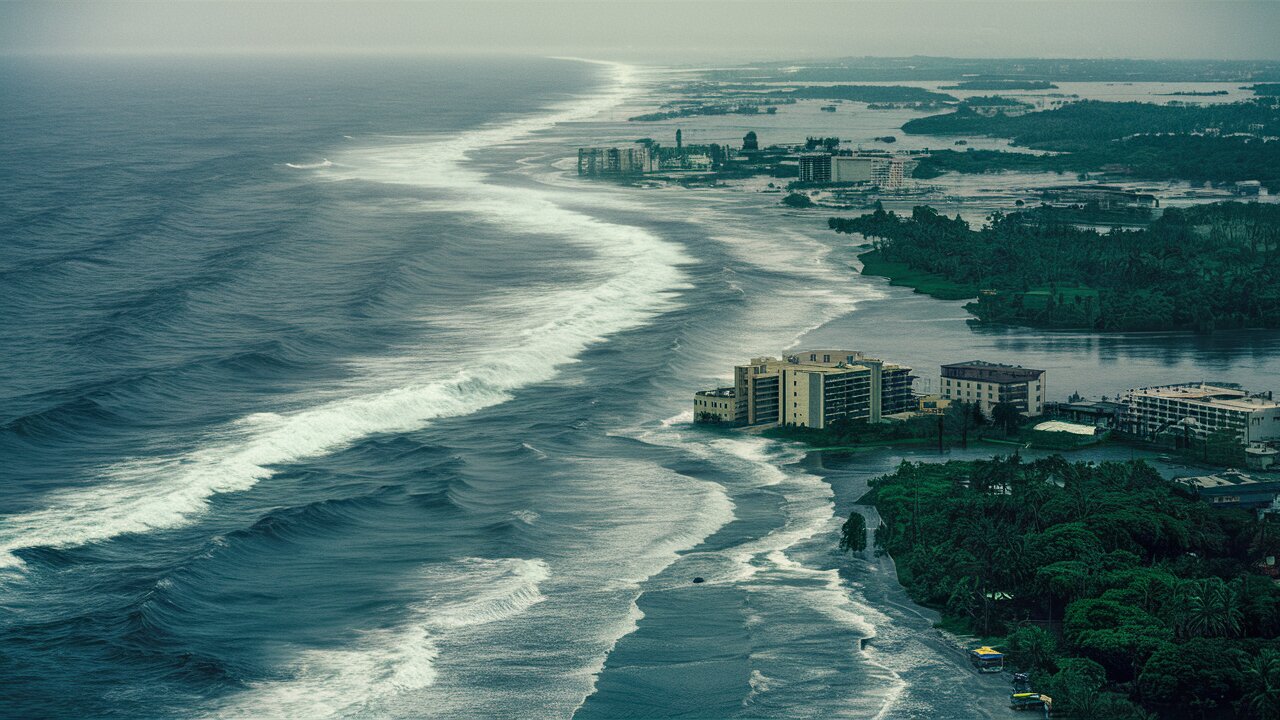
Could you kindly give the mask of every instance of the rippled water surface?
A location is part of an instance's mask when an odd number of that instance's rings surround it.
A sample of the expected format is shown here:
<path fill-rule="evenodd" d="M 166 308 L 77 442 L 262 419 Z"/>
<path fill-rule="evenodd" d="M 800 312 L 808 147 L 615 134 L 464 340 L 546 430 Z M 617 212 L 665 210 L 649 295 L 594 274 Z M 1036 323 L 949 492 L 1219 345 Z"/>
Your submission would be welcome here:
<path fill-rule="evenodd" d="M 67 717 L 500 717 L 972 715 L 980 700 L 965 691 L 921 693 L 949 672 L 935 647 L 914 640 L 929 622 L 886 605 L 893 582 L 875 562 L 848 563 L 833 554 L 837 517 L 898 455 L 829 463 L 756 436 L 704 432 L 689 425 L 690 391 L 724 377 L 734 362 L 801 342 L 858 347 L 921 368 L 973 355 L 1050 367 L 1050 386 L 1096 393 L 1138 382 L 1215 374 L 1258 383 L 1277 373 L 1274 336 L 1115 337 L 972 331 L 958 303 L 939 303 L 855 274 L 848 238 L 827 233 L 823 216 L 786 211 L 756 193 L 633 188 L 581 182 L 570 172 L 577 145 L 628 142 L 642 132 L 624 118 L 653 103 L 665 80 L 657 71 L 563 60 L 274 61 L 96 61 L 15 63 L 0 71 L 0 174 L 0 347 L 6 349 L 0 391 L 0 715 Z"/>

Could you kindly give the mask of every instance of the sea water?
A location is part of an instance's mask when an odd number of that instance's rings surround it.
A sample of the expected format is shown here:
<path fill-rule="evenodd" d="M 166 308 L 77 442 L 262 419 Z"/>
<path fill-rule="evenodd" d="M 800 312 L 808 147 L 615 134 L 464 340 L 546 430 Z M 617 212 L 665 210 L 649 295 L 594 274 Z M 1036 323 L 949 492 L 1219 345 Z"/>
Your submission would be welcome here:
<path fill-rule="evenodd" d="M 897 455 L 829 468 L 790 444 L 691 426 L 691 391 L 723 381 L 733 363 L 809 341 L 864 349 L 907 364 L 983 357 L 1071 365 L 1081 392 L 1103 387 L 1087 370 L 1119 354 L 1164 351 L 1150 367 L 1263 377 L 1274 371 L 1274 339 L 1226 341 L 1205 350 L 1183 337 L 1124 341 L 973 333 L 960 310 L 857 275 L 848 239 L 825 231 L 825 217 L 789 211 L 755 194 L 587 183 L 571 173 L 576 146 L 627 143 L 646 132 L 624 118 L 661 100 L 667 78 L 657 70 L 571 60 L 275 59 L 14 61 L 1 73 L 0 342 L 6 353 L 0 388 L 0 715 L 63 717 L 498 717 L 974 715 L 982 697 L 912 690 L 954 678 L 939 648 L 909 641 L 926 627 L 880 601 L 895 584 L 872 563 L 840 558 L 834 548 L 841 517 L 870 474 L 891 469 Z"/>

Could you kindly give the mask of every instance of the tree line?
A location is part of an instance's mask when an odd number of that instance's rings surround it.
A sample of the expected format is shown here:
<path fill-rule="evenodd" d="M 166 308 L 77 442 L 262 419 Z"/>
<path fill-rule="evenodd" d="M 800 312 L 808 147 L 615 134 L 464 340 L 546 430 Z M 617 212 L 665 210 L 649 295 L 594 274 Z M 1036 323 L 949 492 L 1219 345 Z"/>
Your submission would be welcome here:
<path fill-rule="evenodd" d="M 949 171 L 974 173 L 1016 169 L 1067 172 L 1117 171 L 1151 179 L 1182 179 L 1195 182 L 1226 182 L 1256 179 L 1275 191 L 1280 191 L 1280 142 L 1266 139 L 1280 134 L 1280 102 L 1273 96 L 1243 102 L 1205 105 L 1088 101 L 1074 102 L 1055 109 L 1015 116 L 1002 115 L 982 116 L 963 105 L 955 112 L 909 120 L 902 129 L 909 134 L 956 135 L 982 135 L 1011 138 L 1014 144 L 1059 153 L 1046 155 L 992 151 L 938 151 L 918 165 L 914 175 L 925 179 Z"/>
<path fill-rule="evenodd" d="M 975 229 L 960 217 L 950 218 L 925 205 L 914 208 L 909 218 L 879 208 L 858 218 L 830 218 L 829 227 L 838 232 L 863 234 L 882 258 L 977 290 L 977 300 L 966 307 L 982 321 L 1049 327 L 1106 330 L 1215 329 L 1249 327 L 1280 327 L 1280 206 L 1231 202 L 1167 210 L 1147 228 L 1104 232 L 1060 222 L 1054 213 L 994 213 L 983 227 Z"/>
<path fill-rule="evenodd" d="M 1016 456 L 985 461 L 903 464 L 894 473 L 873 481 L 871 497 L 883 521 L 874 534 L 876 545 L 894 556 L 902 583 L 916 601 L 936 607 L 982 636 L 997 636 L 1013 668 L 1032 673 L 1035 686 L 1055 698 L 1054 707 L 1080 717 L 1134 718 L 1218 716 L 1225 712 L 1252 718 L 1280 718 L 1280 587 L 1262 571 L 1267 558 L 1280 554 L 1280 523 L 1242 511 L 1211 508 L 1140 461 L 1124 463 L 1071 463 L 1058 456 L 1027 463 Z M 851 526 L 842 539 L 843 548 L 856 549 Z"/>

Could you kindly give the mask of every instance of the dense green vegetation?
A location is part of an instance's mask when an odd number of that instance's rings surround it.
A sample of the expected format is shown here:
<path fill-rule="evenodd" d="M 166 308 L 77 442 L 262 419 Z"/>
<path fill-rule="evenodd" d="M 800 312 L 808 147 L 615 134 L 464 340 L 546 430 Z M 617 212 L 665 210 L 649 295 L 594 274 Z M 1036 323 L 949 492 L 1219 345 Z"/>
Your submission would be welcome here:
<path fill-rule="evenodd" d="M 1021 106 L 1029 106 L 1028 104 L 1014 99 L 996 95 L 990 96 L 976 96 L 967 98 L 961 103 L 961 107 L 978 106 L 1008 106 L 1012 107 Z"/>
<path fill-rule="evenodd" d="M 835 85 L 831 86 L 805 86 L 782 93 L 782 95 L 803 99 L 845 100 L 870 103 L 930 103 L 935 104 L 957 100 L 953 96 L 916 87 L 904 86 L 851 85 Z"/>
<path fill-rule="evenodd" d="M 1017 214 L 1017 218 L 1025 222 L 1045 224 L 1117 225 L 1148 226 L 1154 218 L 1153 209 L 1139 206 L 1102 208 L 1095 201 L 1087 204 L 1068 206 L 1057 206 L 1043 205 L 1020 210 Z"/>
<path fill-rule="evenodd" d="M 966 307 L 983 321 L 1051 327 L 1108 330 L 1212 329 L 1247 327 L 1280 327 L 1280 206 L 1235 202 L 1168 210 L 1146 229 L 1100 232 L 1055 221 L 1052 215 L 994 214 L 986 226 L 975 230 L 961 218 L 948 218 L 927 207 L 916 207 L 908 218 L 880 209 L 857 218 L 832 218 L 828 225 L 837 232 L 858 233 L 871 240 L 877 252 L 875 270 L 892 272 L 894 265 L 962 286 L 981 288 L 977 301 Z"/>
<path fill-rule="evenodd" d="M 917 416 L 893 421 L 873 423 L 840 417 L 833 420 L 824 428 L 781 426 L 765 430 L 762 434 L 767 437 L 804 442 L 815 447 L 830 449 L 841 448 L 879 447 L 897 445 L 926 444 L 944 447 L 956 445 L 967 446 L 969 441 L 981 439 L 984 428 L 990 430 L 989 435 L 1003 437 L 1014 430 L 1023 419 L 1013 406 L 1001 404 L 993 407 L 994 418 L 986 417 L 977 403 L 953 402 L 943 414 Z"/>
<path fill-rule="evenodd" d="M 1256 95 L 1263 96 L 1280 96 L 1280 83 L 1261 83 L 1249 87 Z"/>
<path fill-rule="evenodd" d="M 1244 76 L 1258 82 L 1280 81 L 1280 63 L 1273 61 L 1155 60 L 1052 58 L 954 58 L 926 56 L 896 57 L 852 57 L 821 63 L 810 60 L 797 68 L 794 60 L 751 63 L 742 67 L 711 70 L 702 75 L 707 78 L 724 81 L 841 82 L 960 80 L 995 77 L 999 78 L 1068 81 L 1133 82 L 1237 81 Z"/>
<path fill-rule="evenodd" d="M 946 86 L 942 89 L 975 90 L 1032 90 L 1055 89 L 1059 86 L 1045 80 L 982 79 L 959 82 L 952 86 Z"/>
<path fill-rule="evenodd" d="M 863 264 L 862 273 L 889 278 L 891 285 L 912 287 L 918 292 L 943 300 L 963 300 L 975 298 L 978 292 L 977 285 L 954 282 L 941 275 L 916 269 L 905 263 L 886 260 L 883 251 L 873 250 L 859 255 L 859 259 Z"/>
<path fill-rule="evenodd" d="M 1011 138 L 1017 144 L 1040 149 L 1062 151 L 1080 151 L 1108 141 L 1135 135 L 1201 132 L 1216 127 L 1218 134 L 1262 132 L 1280 129 L 1280 111 L 1273 102 L 1262 100 L 1225 104 L 1175 106 L 1136 102 L 1109 102 L 1089 100 L 1071 103 L 1056 109 L 1016 116 L 1001 115 L 986 117 L 961 109 L 957 112 L 914 119 L 904 124 L 904 131 L 913 134 L 958 135 L 986 135 Z"/>
<path fill-rule="evenodd" d="M 944 135 L 982 135 L 1011 138 L 1015 144 L 1062 154 L 1038 155 L 992 151 L 940 151 L 918 164 L 916 177 L 929 178 L 950 170 L 969 173 L 1008 170 L 1046 170 L 1062 172 L 1114 171 L 1146 178 L 1222 182 L 1257 180 L 1280 192 L 1280 142 L 1261 139 L 1280 133 L 1280 105 L 1268 98 L 1248 102 L 1200 106 L 1086 101 L 1072 103 L 1057 109 L 1014 116 L 1003 115 L 983 116 L 963 106 L 955 112 L 911 120 L 902 126 L 906 133 Z"/>
<path fill-rule="evenodd" d="M 789 207 L 800 209 L 812 207 L 813 203 L 809 196 L 801 193 L 791 193 L 782 199 L 781 203 Z"/>
<path fill-rule="evenodd" d="M 1228 95 L 1230 93 L 1225 90 L 1212 90 L 1210 91 L 1179 91 L 1168 93 L 1161 93 L 1165 96 L 1184 96 L 1199 97 L 1222 96 Z"/>
<path fill-rule="evenodd" d="M 1028 463 L 1014 457 L 970 462 L 902 464 L 895 473 L 873 481 L 872 499 L 883 521 L 875 532 L 875 544 L 894 556 L 902 583 L 916 601 L 943 609 L 946 618 L 984 636 L 1000 635 L 1011 666 L 1032 673 L 1034 686 L 1054 697 L 1054 709 L 1079 717 L 1142 718 L 1147 710 L 1165 717 L 1205 717 L 1234 712 L 1241 718 L 1280 718 L 1280 586 L 1258 571 L 1261 560 L 1280 553 L 1280 526 L 1242 511 L 1215 509 L 1190 497 L 1143 462 L 1090 464 L 1070 463 L 1059 456 Z"/>
<path fill-rule="evenodd" d="M 733 114 L 752 115 L 760 114 L 762 110 L 761 106 L 754 104 L 699 104 L 672 110 L 655 112 L 632 117 L 627 120 L 634 122 L 652 122 L 685 117 L 723 115 Z M 777 108 L 773 106 L 762 108 L 766 114 L 776 113 Z"/>
<path fill-rule="evenodd" d="M 851 514 L 842 527 L 839 546 L 842 551 L 851 552 L 861 552 L 867 548 L 865 518 L 857 512 Z"/>
<path fill-rule="evenodd" d="M 982 173 L 1011 170 L 1046 171 L 1071 174 L 1110 171 L 1153 180 L 1184 180 L 1195 183 L 1227 183 L 1245 180 L 1259 180 L 1269 189 L 1280 192 L 1280 141 L 1265 141 L 1242 137 L 1168 136 L 1137 136 L 1088 149 L 1067 153 L 1046 155 L 971 149 L 966 151 L 940 150 L 921 160 L 913 173 L 914 177 L 925 179 L 936 177 L 945 172 Z"/>

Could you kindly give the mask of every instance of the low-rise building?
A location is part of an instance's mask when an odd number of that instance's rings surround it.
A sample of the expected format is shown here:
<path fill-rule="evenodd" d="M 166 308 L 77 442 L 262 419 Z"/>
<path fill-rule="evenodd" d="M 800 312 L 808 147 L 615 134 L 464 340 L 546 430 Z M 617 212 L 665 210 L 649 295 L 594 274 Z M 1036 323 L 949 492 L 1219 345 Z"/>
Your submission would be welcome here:
<path fill-rule="evenodd" d="M 738 399 L 735 387 L 724 387 L 695 393 L 694 410 L 694 418 L 696 422 L 735 424 L 745 424 L 745 405 Z"/>
<path fill-rule="evenodd" d="M 1168 431 L 1179 432 L 1203 440 L 1220 431 L 1229 431 L 1243 444 L 1280 442 L 1280 406 L 1269 393 L 1253 395 L 1241 389 L 1200 383 L 1149 387 L 1130 390 L 1126 397 L 1127 409 L 1124 418 L 1125 429 L 1136 435 L 1152 439 Z"/>
<path fill-rule="evenodd" d="M 1159 200 L 1153 194 L 1131 191 L 1114 185 L 1094 185 L 1071 185 L 1045 188 L 1041 190 L 1041 198 L 1043 203 L 1056 206 L 1095 205 L 1102 210 L 1115 210 L 1129 208 L 1159 208 Z"/>
<path fill-rule="evenodd" d="M 1280 496 L 1280 480 L 1261 480 L 1234 470 L 1204 476 L 1177 478 L 1175 481 L 1185 485 L 1206 502 L 1215 507 L 1248 509 L 1262 511 L 1277 510 L 1277 500 Z"/>
<path fill-rule="evenodd" d="M 1046 403 L 1045 411 L 1051 414 L 1067 418 L 1072 422 L 1092 425 L 1101 428 L 1115 428 L 1120 426 L 1124 414 L 1127 408 L 1124 403 L 1109 401 L 1092 401 L 1080 400 L 1075 402 Z"/>
<path fill-rule="evenodd" d="M 814 350 L 794 353 L 781 358 L 759 357 L 735 368 L 732 399 L 724 394 L 729 388 L 695 394 L 695 420 L 709 421 L 719 417 L 727 417 L 731 409 L 736 424 L 781 424 L 802 427 L 824 428 L 837 418 L 878 422 L 886 415 L 914 411 L 916 403 L 911 391 L 912 377 L 910 369 L 846 350 Z"/>
<path fill-rule="evenodd" d="M 942 397 L 952 402 L 977 402 L 985 415 L 990 416 L 995 405 L 1002 403 L 1013 404 L 1023 415 L 1036 416 L 1043 414 L 1046 391 L 1046 371 L 983 361 L 971 361 L 941 366 L 941 373 L 939 389 Z"/>
<path fill-rule="evenodd" d="M 946 410 L 950 405 L 950 401 L 938 394 L 926 394 L 917 396 L 917 412 L 928 415 L 935 415 L 944 414 Z"/>

